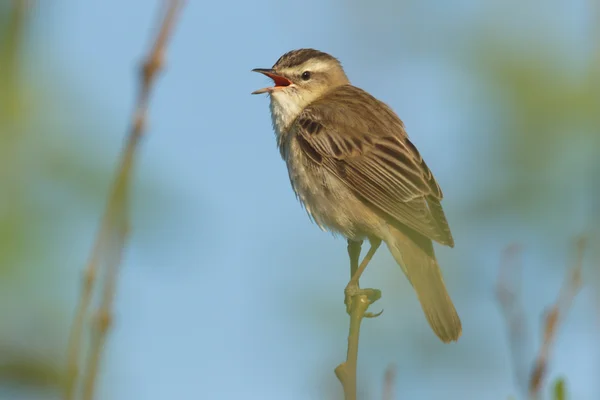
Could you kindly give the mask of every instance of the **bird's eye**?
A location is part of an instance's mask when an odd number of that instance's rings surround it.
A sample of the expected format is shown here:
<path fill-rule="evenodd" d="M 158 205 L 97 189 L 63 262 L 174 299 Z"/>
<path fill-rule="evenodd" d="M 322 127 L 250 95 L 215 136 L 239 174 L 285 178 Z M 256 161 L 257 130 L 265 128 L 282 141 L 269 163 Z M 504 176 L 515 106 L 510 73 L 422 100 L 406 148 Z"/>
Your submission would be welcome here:
<path fill-rule="evenodd" d="M 311 75 L 310 71 L 304 71 L 301 76 L 304 81 L 306 81 L 310 79 Z"/>

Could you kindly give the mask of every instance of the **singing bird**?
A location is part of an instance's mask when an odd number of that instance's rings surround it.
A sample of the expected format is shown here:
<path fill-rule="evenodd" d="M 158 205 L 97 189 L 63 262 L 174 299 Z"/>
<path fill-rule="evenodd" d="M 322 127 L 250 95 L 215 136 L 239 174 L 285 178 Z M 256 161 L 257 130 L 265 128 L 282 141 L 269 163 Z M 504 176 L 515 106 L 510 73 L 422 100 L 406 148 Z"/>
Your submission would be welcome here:
<path fill-rule="evenodd" d="M 253 94 L 267 93 L 270 98 L 270 111 L 280 153 L 287 166 L 292 187 L 309 215 L 322 229 L 343 235 L 347 240 L 353 276 L 346 290 L 347 301 L 364 290 L 358 288 L 358 279 L 364 268 L 357 269 L 363 239 L 369 239 L 371 246 L 368 257 L 384 242 L 414 288 L 428 322 L 435 333 L 444 342 L 456 341 L 462 333 L 461 322 L 445 286 L 435 254 L 432 241 L 453 247 L 454 241 L 441 204 L 443 194 L 431 171 L 408 136 L 403 123 L 390 107 L 363 90 L 351 85 L 339 61 L 329 54 L 313 49 L 301 49 L 287 52 L 269 69 L 258 68 L 253 70 L 273 79 L 273 86 L 257 90 Z"/>

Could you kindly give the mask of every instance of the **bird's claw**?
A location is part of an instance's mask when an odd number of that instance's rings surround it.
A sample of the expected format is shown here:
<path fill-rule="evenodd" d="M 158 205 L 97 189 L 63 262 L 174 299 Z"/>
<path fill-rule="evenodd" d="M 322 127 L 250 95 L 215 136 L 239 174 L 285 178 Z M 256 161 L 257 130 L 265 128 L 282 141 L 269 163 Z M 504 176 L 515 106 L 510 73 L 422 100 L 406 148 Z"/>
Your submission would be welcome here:
<path fill-rule="evenodd" d="M 369 312 L 365 313 L 364 318 L 376 318 L 380 316 L 383 312 L 384 311 L 382 308 L 382 310 L 376 313 Z"/>
<path fill-rule="evenodd" d="M 345 298 L 346 312 L 350 315 L 352 311 L 352 307 L 353 297 L 363 295 L 367 297 L 368 305 L 372 304 L 381 298 L 381 291 L 377 289 L 373 289 L 369 288 L 363 289 L 359 288 L 358 284 L 354 283 L 349 283 L 344 292 L 345 294 Z M 373 318 L 377 317 L 382 314 L 383 310 L 379 311 L 381 312 L 375 313 L 368 312 L 364 314 L 364 318 Z"/>

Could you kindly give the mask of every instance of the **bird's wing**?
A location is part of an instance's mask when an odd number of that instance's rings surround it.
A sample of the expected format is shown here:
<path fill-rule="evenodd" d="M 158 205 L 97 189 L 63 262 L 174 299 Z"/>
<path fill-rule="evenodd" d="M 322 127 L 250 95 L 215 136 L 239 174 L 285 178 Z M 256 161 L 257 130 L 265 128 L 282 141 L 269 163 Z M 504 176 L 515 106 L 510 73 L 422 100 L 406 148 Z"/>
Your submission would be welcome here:
<path fill-rule="evenodd" d="M 402 122 L 391 109 L 362 90 L 349 85 L 334 90 L 305 109 L 298 117 L 290 128 L 304 154 L 314 162 L 323 166 L 350 188 L 358 198 L 392 224 L 408 226 L 423 235 L 442 244 L 453 246 L 454 242 L 440 202 L 443 194 L 432 173 L 413 144 L 408 139 Z"/>

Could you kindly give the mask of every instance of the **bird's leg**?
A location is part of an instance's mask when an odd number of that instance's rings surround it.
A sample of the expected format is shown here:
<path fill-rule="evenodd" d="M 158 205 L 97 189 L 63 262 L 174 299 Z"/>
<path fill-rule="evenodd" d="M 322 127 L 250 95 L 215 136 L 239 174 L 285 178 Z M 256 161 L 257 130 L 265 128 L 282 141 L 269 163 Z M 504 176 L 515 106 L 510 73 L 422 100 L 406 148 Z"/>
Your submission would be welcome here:
<path fill-rule="evenodd" d="M 348 239 L 348 244 L 347 248 L 350 261 L 350 278 L 352 278 L 356 272 L 359 266 L 359 262 L 361 250 L 361 248 L 363 241 L 361 240 L 357 241 L 351 240 L 353 239 Z"/>
<path fill-rule="evenodd" d="M 376 289 L 360 289 L 359 284 L 359 279 L 382 242 L 380 239 L 370 239 L 370 249 L 360 265 L 358 265 L 362 242 L 348 240 L 348 253 L 350 258 L 351 270 L 351 278 L 345 289 L 345 303 L 348 315 L 351 313 L 352 305 L 352 297 L 360 295 L 366 295 L 370 304 L 376 302 L 381 296 L 381 292 Z M 378 316 L 382 313 L 380 312 L 376 314 L 366 313 L 365 317 L 369 318 Z"/>

